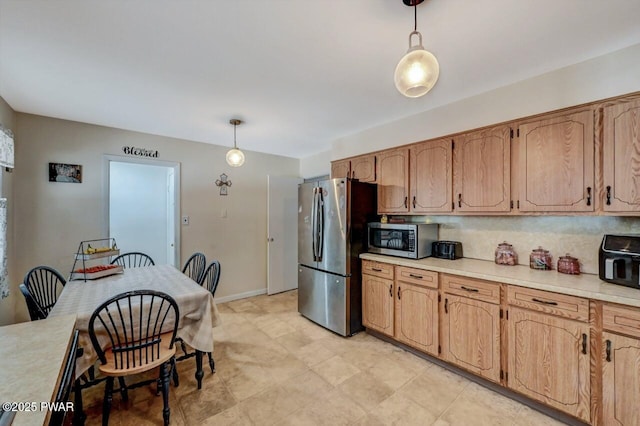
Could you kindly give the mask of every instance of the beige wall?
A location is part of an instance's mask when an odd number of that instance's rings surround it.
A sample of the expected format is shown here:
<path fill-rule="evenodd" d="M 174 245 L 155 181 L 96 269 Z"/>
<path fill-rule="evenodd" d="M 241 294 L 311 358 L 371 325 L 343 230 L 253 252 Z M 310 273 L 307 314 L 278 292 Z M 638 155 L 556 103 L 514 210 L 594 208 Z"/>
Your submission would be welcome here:
<path fill-rule="evenodd" d="M 35 265 L 48 264 L 68 275 L 73 262 L 73 254 L 81 240 L 102 237 L 105 224 L 103 184 L 103 155 L 123 155 L 122 146 L 134 146 L 159 151 L 159 160 L 181 162 L 181 215 L 190 215 L 190 225 L 181 227 L 181 247 L 182 263 L 194 251 L 206 253 L 208 260 L 219 259 L 222 265 L 222 275 L 216 297 L 226 297 L 240 294 L 260 292 L 266 290 L 267 174 L 299 176 L 299 161 L 295 159 L 246 151 L 246 164 L 236 170 L 225 163 L 226 147 L 181 140 L 26 114 L 17 114 L 16 125 L 20 141 L 16 148 L 16 170 L 14 174 L 16 220 L 14 230 L 16 237 L 15 251 L 17 271 L 22 274 Z M 79 164 L 83 166 L 83 184 L 48 182 L 48 162 Z M 224 171 L 232 182 L 228 197 L 220 196 L 214 182 Z M 17 311 L 17 319 L 26 319 L 26 309 Z M 227 218 L 222 218 L 220 212 L 227 209 Z"/>
<path fill-rule="evenodd" d="M 304 178 L 311 178 L 330 174 L 331 151 L 326 151 L 304 158 L 300 160 L 300 176 Z"/>
<path fill-rule="evenodd" d="M 2 186 L 2 197 L 7 198 L 7 213 L 8 229 L 7 242 L 8 264 L 8 278 L 10 285 L 10 294 L 7 298 L 0 300 L 0 326 L 10 324 L 14 322 L 15 310 L 16 303 L 23 297 L 19 295 L 18 283 L 20 275 L 16 273 L 13 251 L 13 236 L 11 232 L 13 224 L 13 180 L 12 173 L 6 172 L 3 168 L 0 169 Z M 6 128 L 8 128 L 15 132 L 15 114 L 12 108 L 0 96 L 0 123 Z M 14 144 L 19 145 L 19 138 L 14 135 Z"/>

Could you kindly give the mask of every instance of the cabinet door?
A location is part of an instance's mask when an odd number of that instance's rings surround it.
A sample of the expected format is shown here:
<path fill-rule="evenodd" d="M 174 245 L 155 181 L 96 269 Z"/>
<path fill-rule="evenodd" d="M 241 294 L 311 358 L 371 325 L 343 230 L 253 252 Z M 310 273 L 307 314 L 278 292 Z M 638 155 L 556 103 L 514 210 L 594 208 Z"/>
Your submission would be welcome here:
<path fill-rule="evenodd" d="M 508 322 L 508 386 L 516 391 L 588 422 L 590 418 L 590 381 L 589 324 L 580 322 L 510 307 Z"/>
<path fill-rule="evenodd" d="M 500 329 L 499 306 L 489 303 L 449 294 L 445 294 L 443 308 L 441 345 L 443 358 L 448 361 L 485 378 L 492 381 L 499 382 L 500 378 Z"/>
<path fill-rule="evenodd" d="M 594 134 L 593 111 L 589 109 L 567 115 L 557 116 L 519 125 L 519 152 L 518 161 L 519 183 L 519 211 L 576 212 L 585 212 L 594 211 Z"/>
<path fill-rule="evenodd" d="M 366 155 L 351 159 L 351 177 L 359 180 L 362 182 L 376 182 L 376 155 Z"/>
<path fill-rule="evenodd" d="M 438 291 L 421 286 L 404 282 L 397 282 L 395 305 L 395 339 L 408 345 L 437 356 L 438 352 Z"/>
<path fill-rule="evenodd" d="M 363 318 L 363 325 L 368 328 L 378 331 L 389 336 L 393 336 L 394 328 L 394 309 L 393 286 L 393 281 L 369 275 L 363 274 L 362 288 Z"/>
<path fill-rule="evenodd" d="M 628 426 L 640 424 L 640 410 L 637 405 L 640 400 L 640 340 L 606 332 L 603 332 L 603 339 L 603 425 L 624 425 Z"/>
<path fill-rule="evenodd" d="M 602 208 L 606 211 L 619 212 L 626 212 L 631 211 L 640 212 L 640 100 L 605 107 L 603 112 L 604 130 L 603 153 L 603 171 L 605 196 Z"/>
<path fill-rule="evenodd" d="M 351 164 L 350 160 L 339 160 L 331 162 L 331 178 L 346 178 L 350 177 L 351 171 Z"/>
<path fill-rule="evenodd" d="M 411 211 L 415 213 L 448 212 L 452 211 L 452 140 L 439 140 L 421 143 L 410 148 L 410 173 Z"/>
<path fill-rule="evenodd" d="M 455 139 L 454 156 L 454 202 L 457 210 L 461 212 L 510 212 L 511 197 L 510 180 L 510 157 L 511 129 L 506 126 L 503 126 L 463 135 Z"/>
<path fill-rule="evenodd" d="M 378 213 L 405 213 L 409 211 L 408 195 L 409 175 L 409 148 L 402 148 L 383 152 L 378 155 L 377 169 L 378 185 Z"/>

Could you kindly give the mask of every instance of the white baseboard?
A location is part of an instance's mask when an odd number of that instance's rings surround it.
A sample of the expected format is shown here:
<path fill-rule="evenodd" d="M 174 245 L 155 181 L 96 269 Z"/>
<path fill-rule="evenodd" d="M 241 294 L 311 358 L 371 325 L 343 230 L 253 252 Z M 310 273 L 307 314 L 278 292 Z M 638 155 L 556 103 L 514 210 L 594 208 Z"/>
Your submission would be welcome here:
<path fill-rule="evenodd" d="M 222 297 L 215 297 L 215 303 L 218 304 L 246 298 L 266 294 L 268 289 L 264 288 L 264 289 L 255 290 L 243 293 L 236 294 Z"/>

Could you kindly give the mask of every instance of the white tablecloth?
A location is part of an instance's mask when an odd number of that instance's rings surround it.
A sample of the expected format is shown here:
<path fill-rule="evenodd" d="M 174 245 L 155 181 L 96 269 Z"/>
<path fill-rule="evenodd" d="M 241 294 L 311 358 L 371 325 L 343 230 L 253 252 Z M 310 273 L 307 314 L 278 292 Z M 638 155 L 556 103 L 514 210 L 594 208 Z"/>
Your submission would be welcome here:
<path fill-rule="evenodd" d="M 170 265 L 157 265 L 145 267 L 125 269 L 124 273 L 89 281 L 77 280 L 67 282 L 49 317 L 74 314 L 77 316 L 76 327 L 79 331 L 79 344 L 84 350 L 83 357 L 77 360 L 76 377 L 80 375 L 97 361 L 97 355 L 92 346 L 88 332 L 88 322 L 95 309 L 102 303 L 112 297 L 128 291 L 145 289 L 165 292 L 177 301 L 180 316 L 177 336 L 182 338 L 188 345 L 203 352 L 213 352 L 213 337 L 212 328 L 219 324 L 220 318 L 211 293 Z"/>

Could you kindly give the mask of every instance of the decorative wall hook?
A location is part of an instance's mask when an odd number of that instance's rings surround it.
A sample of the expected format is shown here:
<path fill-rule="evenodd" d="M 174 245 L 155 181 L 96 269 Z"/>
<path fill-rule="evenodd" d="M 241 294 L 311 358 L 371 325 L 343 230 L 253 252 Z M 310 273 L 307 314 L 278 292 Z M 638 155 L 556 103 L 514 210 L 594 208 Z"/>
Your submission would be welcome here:
<path fill-rule="evenodd" d="M 217 185 L 220 189 L 220 195 L 222 195 L 226 196 L 227 194 L 227 187 L 233 186 L 232 185 L 232 181 L 228 180 L 228 176 L 224 173 L 220 174 L 220 178 L 215 181 L 216 187 Z"/>

